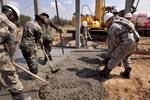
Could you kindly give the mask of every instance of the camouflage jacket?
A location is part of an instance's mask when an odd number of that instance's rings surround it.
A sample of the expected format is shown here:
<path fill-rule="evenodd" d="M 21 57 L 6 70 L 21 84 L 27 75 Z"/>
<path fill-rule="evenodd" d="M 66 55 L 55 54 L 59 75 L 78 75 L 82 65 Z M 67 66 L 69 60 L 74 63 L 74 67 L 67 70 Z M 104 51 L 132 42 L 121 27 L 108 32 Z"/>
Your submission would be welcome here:
<path fill-rule="evenodd" d="M 136 43 L 136 41 L 134 35 L 134 31 L 132 31 L 130 32 L 128 28 L 124 25 L 118 23 L 114 21 L 114 22 L 109 29 L 108 38 L 108 46 L 109 50 L 108 48 L 108 54 L 114 51 L 117 47 L 117 46 L 122 45 L 128 46 L 129 45 L 132 43 Z M 127 20 L 122 20 L 125 21 Z"/>
<path fill-rule="evenodd" d="M 52 28 L 54 28 L 57 32 L 58 30 L 58 26 L 56 26 L 49 18 L 46 22 L 46 24 L 43 24 L 42 28 L 43 32 L 42 36 L 43 40 L 52 40 L 53 36 L 52 33 Z"/>
<path fill-rule="evenodd" d="M 17 30 L 17 29 L 16 25 L 7 18 L 7 16 L 2 13 L 0 13 L 0 52 L 6 52 L 10 54 L 10 56 L 13 56 L 14 53 L 16 48 L 15 39 L 16 34 Z M 11 53 L 10 51 L 11 49 Z"/>
<path fill-rule="evenodd" d="M 85 34 L 86 33 L 87 35 L 88 31 L 88 27 L 81 26 L 81 34 Z"/>
<path fill-rule="evenodd" d="M 114 20 L 118 20 L 120 18 L 117 14 L 115 17 L 114 15 Z"/>
<path fill-rule="evenodd" d="M 30 50 L 34 49 L 37 43 L 42 41 L 42 29 L 36 21 L 28 21 L 25 25 L 23 31 L 23 33 L 20 45 L 20 49 L 26 49 L 30 48 Z"/>

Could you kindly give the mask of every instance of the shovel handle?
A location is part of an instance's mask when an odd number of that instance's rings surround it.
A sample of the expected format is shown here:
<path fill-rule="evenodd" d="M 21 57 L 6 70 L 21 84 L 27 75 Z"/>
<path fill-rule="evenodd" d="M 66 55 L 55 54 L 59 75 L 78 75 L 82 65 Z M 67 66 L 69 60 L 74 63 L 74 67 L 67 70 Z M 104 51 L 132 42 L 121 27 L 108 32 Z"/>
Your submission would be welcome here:
<path fill-rule="evenodd" d="M 49 58 L 46 53 L 44 48 L 42 48 L 42 50 L 47 59 L 48 62 L 50 66 L 49 67 L 53 72 L 53 67 L 52 63 L 51 63 Z"/>
<path fill-rule="evenodd" d="M 13 61 L 13 65 L 17 67 L 27 73 L 33 76 L 37 79 L 38 79 L 43 82 L 47 84 L 49 84 L 49 82 L 48 82 L 42 78 L 32 73 L 19 65 L 14 62 Z"/>

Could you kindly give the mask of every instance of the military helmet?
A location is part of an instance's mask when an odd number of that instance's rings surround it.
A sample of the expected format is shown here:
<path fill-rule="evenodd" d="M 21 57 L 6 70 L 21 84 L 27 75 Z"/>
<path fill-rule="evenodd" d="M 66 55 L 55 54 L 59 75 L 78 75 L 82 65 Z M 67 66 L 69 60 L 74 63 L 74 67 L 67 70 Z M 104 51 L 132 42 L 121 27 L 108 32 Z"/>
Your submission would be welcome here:
<path fill-rule="evenodd" d="M 132 18 L 132 14 L 131 13 L 127 13 L 125 16 L 125 18 Z"/>
<path fill-rule="evenodd" d="M 36 21 L 39 20 L 44 24 L 45 24 L 45 20 L 41 15 L 37 15 L 36 13 L 35 18 Z"/>
<path fill-rule="evenodd" d="M 116 13 L 120 12 L 119 11 L 119 8 L 118 7 L 114 7 L 113 11 L 111 12 Z"/>
<path fill-rule="evenodd" d="M 50 16 L 46 13 L 44 12 L 39 15 L 46 16 L 48 19 L 49 17 Z"/>
<path fill-rule="evenodd" d="M 20 17 L 20 12 L 18 8 L 13 5 L 9 4 L 6 5 L 5 4 L 2 8 L 2 11 L 6 10 L 11 11 L 13 11 L 16 15 L 17 16 L 16 20 L 18 20 Z"/>
<path fill-rule="evenodd" d="M 104 23 L 106 23 L 110 18 L 114 16 L 112 13 L 106 13 L 104 16 Z"/>
<path fill-rule="evenodd" d="M 83 21 L 82 25 L 86 27 L 88 26 L 87 21 Z"/>

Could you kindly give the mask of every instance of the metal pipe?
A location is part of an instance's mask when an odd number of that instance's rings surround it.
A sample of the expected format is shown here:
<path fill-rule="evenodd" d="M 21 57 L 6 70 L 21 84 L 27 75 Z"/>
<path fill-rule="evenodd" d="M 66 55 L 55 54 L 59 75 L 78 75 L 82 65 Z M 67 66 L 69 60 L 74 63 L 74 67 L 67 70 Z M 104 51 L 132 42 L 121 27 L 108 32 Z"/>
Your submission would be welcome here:
<path fill-rule="evenodd" d="M 39 14 L 39 0 L 34 0 L 34 10 L 35 14 Z"/>
<path fill-rule="evenodd" d="M 4 4 L 4 0 L 0 0 L 1 5 L 1 9 Z"/>
<path fill-rule="evenodd" d="M 58 7 L 57 0 L 55 0 L 56 9 L 58 22 L 58 23 L 60 27 L 60 20 L 59 16 Z M 63 42 L 62 33 L 59 32 L 60 36 L 61 44 L 62 50 L 63 55 L 64 53 L 64 49 Z"/>
<path fill-rule="evenodd" d="M 129 14 L 131 11 L 131 9 L 135 0 L 126 0 L 125 9 L 124 17 L 128 12 Z"/>
<path fill-rule="evenodd" d="M 80 0 L 76 0 L 76 48 L 80 48 Z"/>

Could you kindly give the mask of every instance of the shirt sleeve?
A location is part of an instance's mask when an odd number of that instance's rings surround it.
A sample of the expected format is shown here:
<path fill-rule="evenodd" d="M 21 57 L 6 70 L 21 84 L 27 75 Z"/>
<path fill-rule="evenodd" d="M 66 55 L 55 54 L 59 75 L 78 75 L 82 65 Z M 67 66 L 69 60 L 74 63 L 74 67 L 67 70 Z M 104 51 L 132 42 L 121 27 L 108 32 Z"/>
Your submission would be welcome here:
<path fill-rule="evenodd" d="M 37 23 L 36 25 L 35 23 L 36 29 L 35 35 L 36 33 L 35 37 L 36 41 L 35 39 L 36 43 L 38 43 L 42 46 L 43 45 L 43 41 L 42 36 L 43 32 L 41 26 L 40 27 Z"/>
<path fill-rule="evenodd" d="M 114 51 L 118 44 L 120 38 L 119 37 L 120 33 L 122 32 L 121 27 L 122 26 L 117 25 L 119 26 L 115 25 L 112 25 L 109 30 L 108 35 L 108 53 L 107 51 L 108 55 L 107 53 L 108 56 Z"/>
<path fill-rule="evenodd" d="M 52 20 L 49 19 L 48 22 L 49 25 L 57 31 L 58 31 L 58 26 L 54 24 Z"/>
<path fill-rule="evenodd" d="M 35 36 L 37 41 L 40 41 L 42 38 L 42 33 L 43 35 L 42 29 L 39 25 L 37 28 L 36 36 Z"/>
<path fill-rule="evenodd" d="M 6 27 L 8 28 L 8 29 L 12 34 L 17 32 L 17 28 L 16 25 L 9 20 L 5 17 L 2 17 L 1 15 L 1 22 L 0 23 Z"/>

